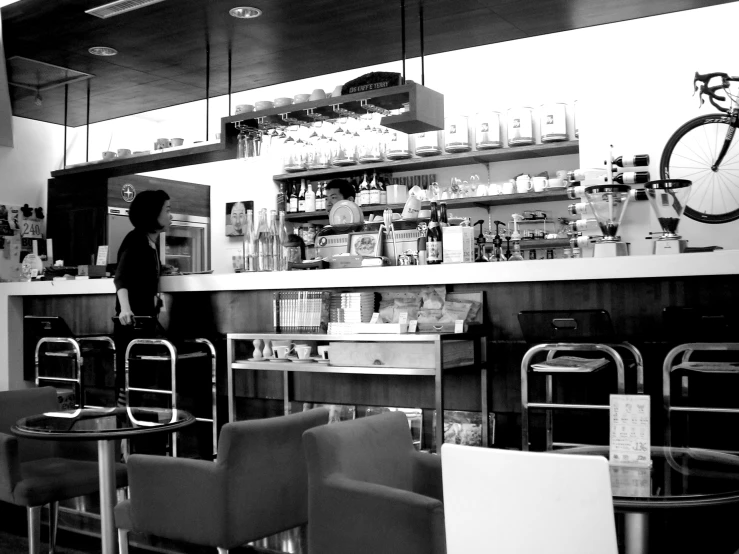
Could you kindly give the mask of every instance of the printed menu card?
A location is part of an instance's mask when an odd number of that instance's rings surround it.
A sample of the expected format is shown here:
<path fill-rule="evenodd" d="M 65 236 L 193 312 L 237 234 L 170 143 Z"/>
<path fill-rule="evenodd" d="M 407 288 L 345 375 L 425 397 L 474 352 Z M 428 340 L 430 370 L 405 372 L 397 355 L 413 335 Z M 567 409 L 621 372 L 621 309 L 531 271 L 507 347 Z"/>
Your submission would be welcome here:
<path fill-rule="evenodd" d="M 610 453 L 609 460 L 611 464 L 645 467 L 651 467 L 650 436 L 650 397 L 646 395 L 617 395 L 610 395 Z"/>

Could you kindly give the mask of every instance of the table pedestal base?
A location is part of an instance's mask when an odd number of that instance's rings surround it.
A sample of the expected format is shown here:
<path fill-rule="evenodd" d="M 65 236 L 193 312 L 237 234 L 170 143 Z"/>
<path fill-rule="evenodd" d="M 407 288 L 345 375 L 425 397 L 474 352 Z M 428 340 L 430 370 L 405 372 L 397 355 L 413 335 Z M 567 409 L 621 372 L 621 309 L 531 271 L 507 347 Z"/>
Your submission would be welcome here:
<path fill-rule="evenodd" d="M 98 440 L 99 482 L 102 554 L 118 554 L 113 508 L 116 502 L 116 494 L 114 448 L 114 440 Z"/>
<path fill-rule="evenodd" d="M 641 512 L 629 512 L 625 514 L 625 554 L 648 554 L 649 530 L 649 517 L 647 513 Z"/>

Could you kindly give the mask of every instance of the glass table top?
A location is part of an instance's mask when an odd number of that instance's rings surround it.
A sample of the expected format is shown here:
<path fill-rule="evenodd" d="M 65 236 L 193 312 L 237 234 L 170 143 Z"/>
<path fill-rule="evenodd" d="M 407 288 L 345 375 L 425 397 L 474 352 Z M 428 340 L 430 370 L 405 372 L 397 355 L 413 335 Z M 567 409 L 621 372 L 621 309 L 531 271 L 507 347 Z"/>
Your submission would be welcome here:
<path fill-rule="evenodd" d="M 27 438 L 69 440 L 107 440 L 167 431 L 171 432 L 194 423 L 195 418 L 186 411 L 175 409 L 127 407 L 118 407 L 114 408 L 80 408 L 72 410 L 55 411 L 31 416 L 18 420 L 11 430 L 16 435 Z"/>
<path fill-rule="evenodd" d="M 661 447 L 651 446 L 652 468 L 610 465 L 611 484 L 615 507 L 634 508 L 684 507 L 700 505 L 712 505 L 739 502 L 739 456 L 714 450 L 695 448 Z M 608 457 L 609 447 L 591 447 L 587 446 L 554 451 L 563 454 L 596 455 Z"/>

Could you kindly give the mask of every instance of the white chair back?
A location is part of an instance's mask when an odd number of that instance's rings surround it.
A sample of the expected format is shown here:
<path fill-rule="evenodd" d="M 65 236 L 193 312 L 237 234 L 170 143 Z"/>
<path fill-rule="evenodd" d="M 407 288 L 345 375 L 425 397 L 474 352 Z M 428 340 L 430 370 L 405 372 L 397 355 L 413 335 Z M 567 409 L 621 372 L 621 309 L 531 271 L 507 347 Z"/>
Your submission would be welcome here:
<path fill-rule="evenodd" d="M 539 554 L 618 554 L 608 461 L 603 457 L 595 456 L 524 452 L 444 444 L 441 451 L 442 459 L 445 524 L 448 554 L 491 553 Z"/>

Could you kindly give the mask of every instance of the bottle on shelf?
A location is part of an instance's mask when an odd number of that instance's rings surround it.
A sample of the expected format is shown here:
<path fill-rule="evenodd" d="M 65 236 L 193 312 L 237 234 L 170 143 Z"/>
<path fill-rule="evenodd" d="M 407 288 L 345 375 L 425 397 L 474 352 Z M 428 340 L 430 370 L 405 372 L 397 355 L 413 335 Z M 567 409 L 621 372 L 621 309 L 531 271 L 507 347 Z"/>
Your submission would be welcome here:
<path fill-rule="evenodd" d="M 359 193 L 357 199 L 357 204 L 360 206 L 364 206 L 369 205 L 370 201 L 370 195 L 369 186 L 366 180 L 366 172 L 359 187 Z"/>
<path fill-rule="evenodd" d="M 431 265 L 435 264 L 439 264 L 443 262 L 443 241 L 437 206 L 437 202 L 431 202 L 430 208 L 431 216 L 428 228 L 426 245 L 427 251 L 427 264 Z"/>
<path fill-rule="evenodd" d="M 325 210 L 325 203 L 323 189 L 323 183 L 319 181 L 317 184 L 316 192 L 315 205 L 315 211 L 321 211 Z"/>
<path fill-rule="evenodd" d="M 520 245 L 520 241 L 516 240 L 512 240 L 512 252 L 508 260 L 509 262 L 516 261 L 523 261 L 524 259 L 521 252 Z"/>
<path fill-rule="evenodd" d="M 447 212 L 447 206 L 445 202 L 441 202 L 439 206 L 439 221 L 441 228 L 449 227 Z"/>
<path fill-rule="evenodd" d="M 268 239 L 270 247 L 270 258 L 268 262 L 269 270 L 271 271 L 275 271 L 279 269 L 279 262 L 281 246 L 279 240 L 279 232 L 277 226 L 277 210 L 271 210 L 270 215 L 268 233 Z"/>
<path fill-rule="evenodd" d="M 297 211 L 301 213 L 305 212 L 305 203 L 306 183 L 306 179 L 301 179 L 301 184 L 300 191 L 298 195 L 298 207 Z"/>
<path fill-rule="evenodd" d="M 257 250 L 255 236 L 253 216 L 253 210 L 247 210 L 246 223 L 245 230 L 244 228 L 243 243 L 244 267 L 245 271 L 256 271 L 257 266 L 255 254 Z"/>
<path fill-rule="evenodd" d="M 286 185 L 282 182 L 279 183 L 279 188 L 277 196 L 277 199 L 276 203 L 278 211 L 285 211 L 286 207 L 285 186 Z"/>
<path fill-rule="evenodd" d="M 476 239 L 476 253 L 475 262 L 487 262 L 489 261 L 485 254 L 485 248 L 486 240 L 482 230 L 483 220 L 478 220 L 475 224 L 475 226 L 480 225 L 480 230 L 479 234 Z"/>
<path fill-rule="evenodd" d="M 380 204 L 385 205 L 387 204 L 387 194 L 386 183 L 390 180 L 384 177 L 378 184 L 380 191 Z"/>
<path fill-rule="evenodd" d="M 581 215 L 590 214 L 590 208 L 588 202 L 579 202 L 568 205 L 568 210 L 571 215 Z"/>
<path fill-rule="evenodd" d="M 256 244 L 257 248 L 256 252 L 257 260 L 257 264 L 256 265 L 257 271 L 269 271 L 269 262 L 271 255 L 271 245 L 269 241 L 269 228 L 267 220 L 267 209 L 263 207 L 260 211 L 259 221 L 256 234 L 257 236 Z"/>
<path fill-rule="evenodd" d="M 570 182 L 592 181 L 594 180 L 604 182 L 606 182 L 607 176 L 607 169 L 576 169 L 569 172 L 567 176 Z"/>
<path fill-rule="evenodd" d="M 634 184 L 647 183 L 650 179 L 650 173 L 646 171 L 637 171 L 635 172 L 626 172 L 620 173 L 613 178 L 613 182 L 619 184 Z"/>
<path fill-rule="evenodd" d="M 287 243 L 288 234 L 285 222 L 285 211 L 279 211 L 279 219 L 277 233 L 278 231 L 278 239 L 279 243 L 277 265 L 276 270 L 283 271 L 287 270 L 287 263 L 285 250 Z"/>
<path fill-rule="evenodd" d="M 620 168 L 627 167 L 644 167 L 648 166 L 650 162 L 650 158 L 648 154 L 637 154 L 639 155 L 620 156 L 613 160 L 613 165 L 614 165 Z"/>
<path fill-rule="evenodd" d="M 307 185 L 305 195 L 305 203 L 304 207 L 306 212 L 316 212 L 316 195 L 311 184 L 310 181 Z"/>
<path fill-rule="evenodd" d="M 380 204 L 380 191 L 377 184 L 376 173 L 373 176 L 369 186 L 369 204 L 376 204 L 374 205 Z"/>
<path fill-rule="evenodd" d="M 293 183 L 291 193 L 289 199 L 289 211 L 292 213 L 297 213 L 299 206 L 297 188 L 297 183 Z"/>

